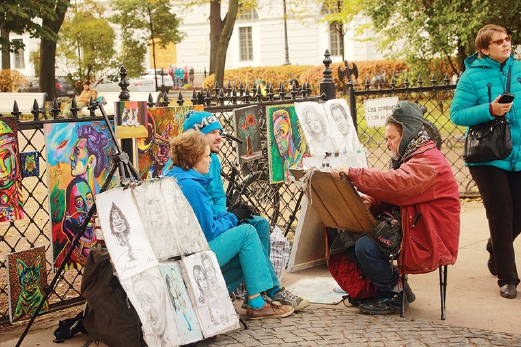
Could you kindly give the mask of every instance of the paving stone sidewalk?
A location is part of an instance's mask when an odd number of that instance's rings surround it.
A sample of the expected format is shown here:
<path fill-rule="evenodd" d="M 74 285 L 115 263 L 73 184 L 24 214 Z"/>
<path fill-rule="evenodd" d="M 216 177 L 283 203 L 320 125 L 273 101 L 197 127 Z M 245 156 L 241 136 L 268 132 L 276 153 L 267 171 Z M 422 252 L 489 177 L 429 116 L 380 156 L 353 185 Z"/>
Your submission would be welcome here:
<path fill-rule="evenodd" d="M 300 311 L 287 318 L 278 319 L 247 321 L 250 330 L 240 329 L 208 340 L 199 342 L 196 347 L 209 346 L 244 347 L 263 346 L 351 346 L 356 347 L 379 346 L 383 347 L 408 346 L 434 346 L 438 347 L 445 346 L 455 347 L 460 346 L 521 346 L 521 335 L 517 335 L 471 328 L 452 326 L 441 321 L 426 321 L 401 318 L 397 315 L 385 316 L 372 316 L 359 314 L 356 310 L 310 306 L 311 308 Z"/>

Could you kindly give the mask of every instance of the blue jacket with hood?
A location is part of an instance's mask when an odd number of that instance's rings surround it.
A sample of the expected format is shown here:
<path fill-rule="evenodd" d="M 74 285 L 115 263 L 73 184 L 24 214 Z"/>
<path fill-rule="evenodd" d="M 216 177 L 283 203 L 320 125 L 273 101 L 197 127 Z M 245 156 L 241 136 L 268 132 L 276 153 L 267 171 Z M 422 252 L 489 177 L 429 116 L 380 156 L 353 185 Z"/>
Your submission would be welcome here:
<path fill-rule="evenodd" d="M 176 178 L 178 185 L 190 204 L 196 216 L 208 242 L 211 241 L 226 231 L 238 225 L 238 219 L 234 214 L 229 212 L 213 212 L 212 207 L 211 199 L 205 188 L 212 179 L 204 176 L 200 173 L 193 169 L 185 170 L 175 165 L 172 169 L 167 172 L 165 176 Z"/>
<path fill-rule="evenodd" d="M 466 70 L 459 79 L 451 107 L 450 118 L 456 125 L 469 126 L 487 122 L 494 119 L 489 110 L 490 103 L 507 90 L 507 70 L 511 69 L 510 93 L 516 96 L 512 107 L 506 115 L 510 122 L 511 134 L 513 149 L 510 155 L 505 159 L 476 163 L 469 163 L 465 165 L 491 165 L 509 171 L 521 171 L 521 120 L 516 108 L 521 108 L 521 62 L 516 60 L 512 55 L 502 64 L 485 56 L 478 58 L 478 52 L 473 55 L 468 57 L 465 61 Z"/>

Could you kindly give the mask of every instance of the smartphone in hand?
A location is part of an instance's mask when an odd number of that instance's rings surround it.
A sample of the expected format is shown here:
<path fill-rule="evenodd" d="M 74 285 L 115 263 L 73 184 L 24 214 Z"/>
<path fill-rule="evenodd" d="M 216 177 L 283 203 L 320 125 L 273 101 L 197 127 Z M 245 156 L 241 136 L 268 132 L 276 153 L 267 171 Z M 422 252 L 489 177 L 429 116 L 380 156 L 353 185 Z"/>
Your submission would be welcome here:
<path fill-rule="evenodd" d="M 510 103 L 514 100 L 515 96 L 515 95 L 508 93 L 503 93 L 498 101 L 498 103 Z"/>

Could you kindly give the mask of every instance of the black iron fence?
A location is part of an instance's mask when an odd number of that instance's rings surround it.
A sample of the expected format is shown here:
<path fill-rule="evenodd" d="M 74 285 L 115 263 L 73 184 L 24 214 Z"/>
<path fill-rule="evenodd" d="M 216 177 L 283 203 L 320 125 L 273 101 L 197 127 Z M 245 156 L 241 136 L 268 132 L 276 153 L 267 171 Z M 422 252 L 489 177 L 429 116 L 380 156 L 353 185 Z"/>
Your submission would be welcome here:
<path fill-rule="evenodd" d="M 364 100 L 392 96 L 417 102 L 427 108 L 426 117 L 439 128 L 443 141 L 442 151 L 452 165 L 453 171 L 460 185 L 460 193 L 464 196 L 477 194 L 461 156 L 464 129 L 454 126 L 449 120 L 449 110 L 455 86 L 445 80 L 440 83 L 432 79 L 429 87 L 420 82 L 414 88 L 405 80 L 403 87 L 392 84 L 390 89 L 371 89 L 369 83 L 360 89 L 355 89 L 353 84 L 348 82 L 335 87 L 331 74 L 329 56 L 326 52 L 324 75 L 321 84 L 321 96 L 310 95 L 309 83 L 289 91 L 285 90 L 281 82 L 278 88 L 270 88 L 266 96 L 256 93 L 255 88 L 240 84 L 236 86 L 193 92 L 191 99 L 192 104 L 204 104 L 205 110 L 217 114 L 226 132 L 233 133 L 233 110 L 249 105 L 258 105 L 260 119 L 265 119 L 267 106 L 291 104 L 301 101 L 316 101 L 339 97 L 346 97 L 359 130 L 359 138 L 367 151 L 369 166 L 385 169 L 390 157 L 385 147 L 383 128 L 368 128 L 364 116 Z M 0 326 L 9 322 L 6 254 L 44 245 L 47 251 L 47 268 L 50 269 L 51 259 L 49 204 L 50 200 L 48 193 L 43 124 L 57 121 L 57 112 L 51 120 L 40 120 L 36 110 L 34 119 L 29 121 L 19 120 L 19 140 L 20 151 L 40 151 L 40 176 L 23 178 L 24 211 L 27 217 L 23 220 L 3 223 L 0 232 Z M 262 126 L 263 158 L 237 166 L 235 144 L 225 141 L 220 154 L 223 170 L 223 180 L 226 188 L 230 187 L 257 208 L 259 213 L 265 216 L 290 235 L 296 226 L 300 209 L 301 190 L 292 181 L 273 185 L 269 183 L 269 170 L 266 135 L 266 124 Z M 63 272 L 49 297 L 50 311 L 55 311 L 82 301 L 79 291 L 83 269 L 74 269 Z M 181 105 L 186 102 L 180 92 L 178 100 L 170 100 L 170 105 Z M 132 146 L 123 146 L 125 151 L 132 150 Z M 54 275 L 49 272 L 48 283 Z"/>

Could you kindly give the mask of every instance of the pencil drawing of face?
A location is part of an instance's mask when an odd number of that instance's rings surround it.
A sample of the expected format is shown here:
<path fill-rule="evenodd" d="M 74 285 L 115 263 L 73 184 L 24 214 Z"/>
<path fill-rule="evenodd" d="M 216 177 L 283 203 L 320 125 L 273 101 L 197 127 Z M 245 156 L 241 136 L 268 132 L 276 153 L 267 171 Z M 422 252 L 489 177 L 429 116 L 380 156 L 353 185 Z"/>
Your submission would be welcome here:
<path fill-rule="evenodd" d="M 332 117 L 336 124 L 338 129 L 343 135 L 347 135 L 349 131 L 350 125 L 350 118 L 345 110 L 340 103 L 333 103 L 330 107 Z"/>
<path fill-rule="evenodd" d="M 147 203 L 148 209 L 149 217 L 153 227 L 154 227 L 157 235 L 164 231 L 167 227 L 168 222 L 168 218 L 166 218 L 166 212 L 163 208 L 164 204 L 162 197 L 162 193 L 159 184 L 151 184 L 145 191 L 146 205 Z"/>
<path fill-rule="evenodd" d="M 128 238 L 130 234 L 130 226 L 126 218 L 119 207 L 112 203 L 110 215 L 110 219 L 111 233 L 117 238 L 118 244 L 122 246 L 128 244 Z"/>
<path fill-rule="evenodd" d="M 155 334 L 160 337 L 165 333 L 167 323 L 166 320 L 166 304 L 164 295 L 164 291 L 160 290 L 163 285 L 160 279 L 153 277 L 148 272 L 143 272 L 136 276 L 132 280 L 132 288 L 142 309 L 146 313 L 147 322 L 150 326 Z"/>
<path fill-rule="evenodd" d="M 206 270 L 205 272 L 204 268 L 199 265 L 195 265 L 193 269 L 193 275 L 199 289 L 201 293 L 199 300 L 199 302 L 204 303 L 206 302 L 206 297 L 209 293 L 209 283 L 208 285 Z"/>
<path fill-rule="evenodd" d="M 314 136 L 322 134 L 326 135 L 326 127 L 325 122 L 321 115 L 319 115 L 317 111 L 313 108 L 310 107 L 304 111 L 304 114 L 307 126 L 310 133 L 310 135 Z"/>
<path fill-rule="evenodd" d="M 203 253 L 202 255 L 201 253 L 201 259 L 203 266 L 204 270 L 206 271 L 208 284 L 210 285 L 210 287 L 214 288 L 218 285 L 217 282 L 217 276 L 215 268 L 213 263 L 211 259 L 207 254 Z"/>

